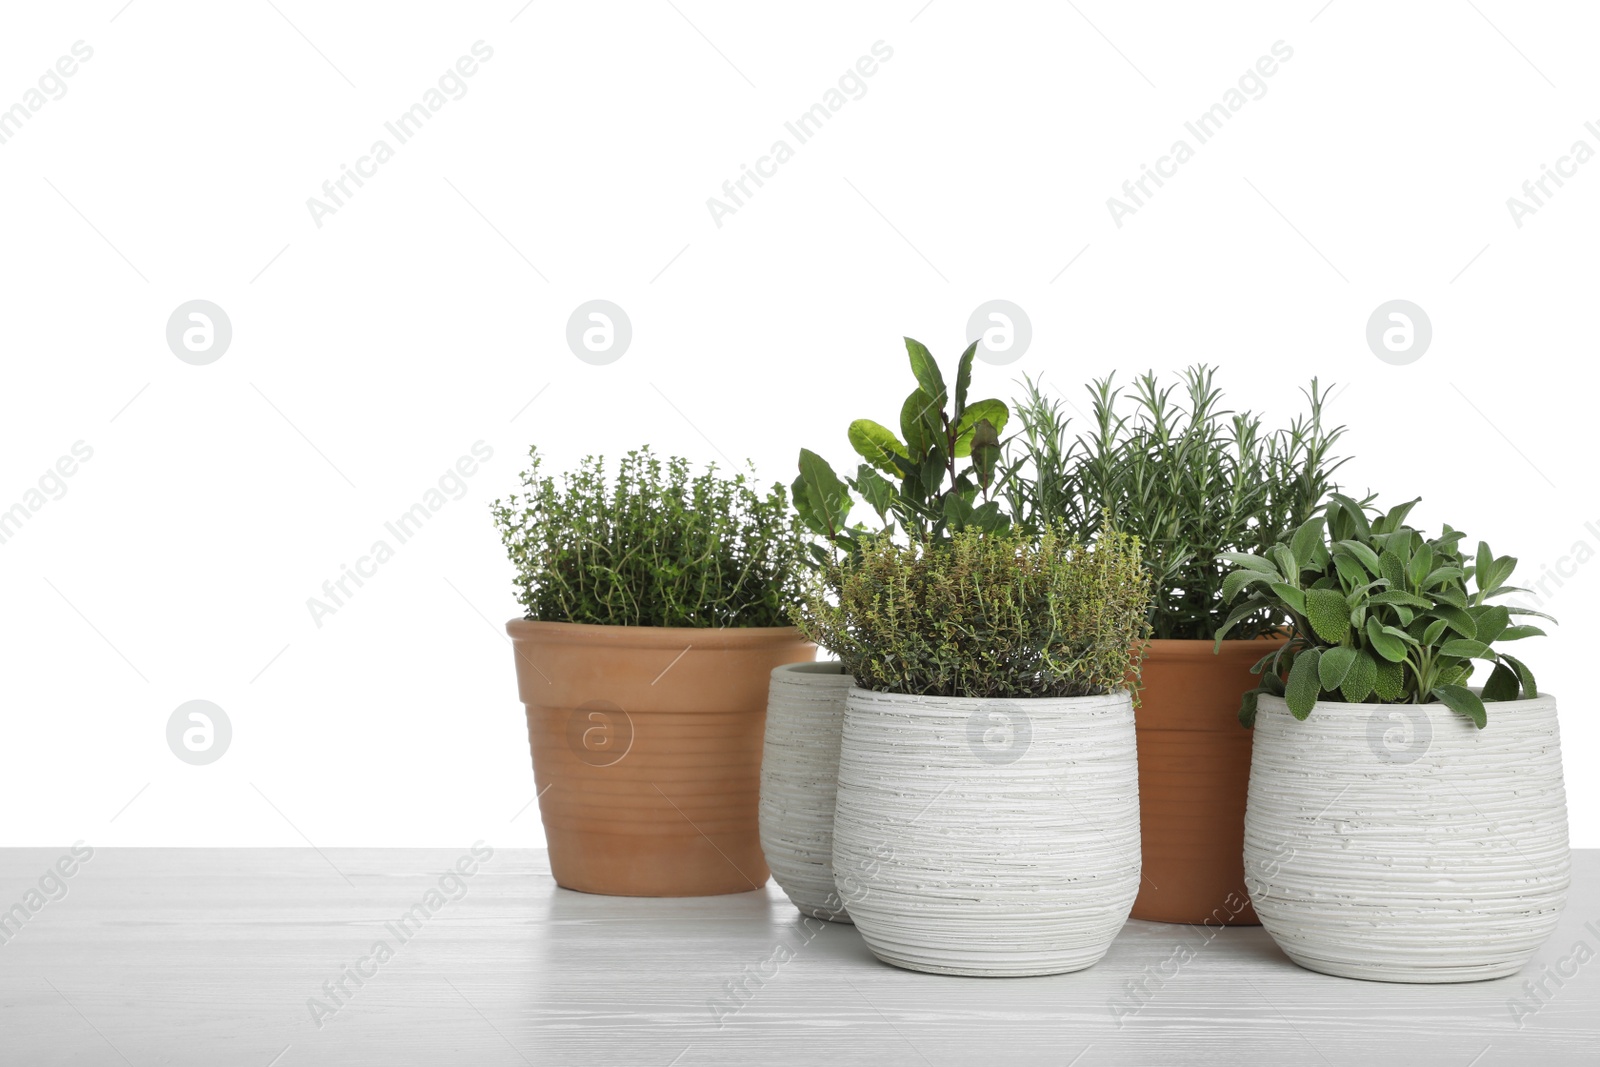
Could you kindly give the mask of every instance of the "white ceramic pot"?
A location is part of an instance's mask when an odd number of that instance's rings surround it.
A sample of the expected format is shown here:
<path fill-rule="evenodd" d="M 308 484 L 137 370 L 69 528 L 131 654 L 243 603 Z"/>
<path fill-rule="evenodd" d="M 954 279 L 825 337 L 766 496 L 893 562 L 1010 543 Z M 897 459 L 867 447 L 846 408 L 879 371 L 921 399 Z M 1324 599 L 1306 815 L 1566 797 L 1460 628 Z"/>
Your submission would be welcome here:
<path fill-rule="evenodd" d="M 1318 703 L 1306 721 L 1295 721 L 1281 698 L 1261 697 L 1255 728 L 1243 854 L 1248 887 L 1261 923 L 1293 961 L 1313 971 L 1359 979 L 1428 983 L 1489 979 L 1517 973 L 1554 929 L 1566 899 L 1571 873 L 1555 699 L 1544 694 L 1536 699 L 1488 704 L 1489 724 L 1482 731 L 1442 704 L 1402 705 Z"/>
<path fill-rule="evenodd" d="M 832 861 L 834 814 L 841 734 L 845 713 L 845 695 L 855 682 L 836 661 L 781 665 L 771 673 L 762 763 L 759 817 L 761 845 L 774 878 L 802 914 L 845 924 L 851 921 L 836 889 Z"/>
<path fill-rule="evenodd" d="M 1018 976 L 1060 973 L 1086 968 L 1103 957 L 1128 915 L 1139 884 L 1141 865 L 1134 715 L 1126 692 L 1097 697 L 994 700 L 908 696 L 849 689 L 839 768 L 833 864 L 840 893 L 871 951 L 887 963 L 919 971 L 980 976 Z"/>

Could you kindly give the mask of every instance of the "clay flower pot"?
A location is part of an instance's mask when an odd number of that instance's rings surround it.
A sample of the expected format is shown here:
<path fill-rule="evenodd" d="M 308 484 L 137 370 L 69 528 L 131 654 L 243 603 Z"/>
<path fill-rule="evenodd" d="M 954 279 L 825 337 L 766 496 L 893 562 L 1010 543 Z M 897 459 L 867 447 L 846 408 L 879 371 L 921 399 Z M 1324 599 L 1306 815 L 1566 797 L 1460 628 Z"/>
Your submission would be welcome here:
<path fill-rule="evenodd" d="M 1133 712 L 1127 692 L 1092 697 L 1003 700 L 910 696 L 851 688 L 849 693 L 840 756 L 833 859 L 838 888 L 855 924 L 874 955 L 895 966 L 935 973 L 990 976 L 1044 975 L 1083 969 L 1102 958 L 1126 919 L 1140 880 L 1139 807 Z"/>
<path fill-rule="evenodd" d="M 1131 914 L 1134 919 L 1214 925 L 1255 925 L 1260 923 L 1248 900 L 1241 859 L 1251 752 L 1251 733 L 1237 720 L 1242 695 L 1260 681 L 1249 668 L 1282 641 L 1230 640 L 1216 653 L 1211 640 L 1152 640 L 1143 663 L 1140 707 L 1136 709 L 1144 876 Z"/>
<path fill-rule="evenodd" d="M 1256 722 L 1244 856 L 1256 908 L 1268 933 L 1294 962 L 1313 971 L 1359 979 L 1425 983 L 1469 981 L 1514 975 L 1552 933 L 1567 897 L 1571 868 L 1555 699 L 1545 696 L 1490 704 L 1488 726 L 1481 730 L 1442 704 L 1316 704 L 1306 721 L 1295 721 L 1281 698 L 1262 696 Z"/>
<path fill-rule="evenodd" d="M 772 670 L 761 772 L 760 817 L 761 845 L 774 878 L 800 912 L 815 918 L 847 923 L 851 921 L 836 888 L 832 863 L 833 833 L 841 735 L 846 707 L 846 694 L 855 683 L 838 662 L 793 663 Z"/>
<path fill-rule="evenodd" d="M 514 619 L 507 624 L 515 652 L 519 693 L 526 710 L 535 781 L 553 874 L 559 886 L 587 892 L 634 896 L 695 896 L 751 891 L 765 884 L 769 873 L 760 848 L 757 808 L 762 741 L 769 674 L 777 665 L 812 658 L 816 649 L 793 628 L 709 629 L 586 625 Z"/>

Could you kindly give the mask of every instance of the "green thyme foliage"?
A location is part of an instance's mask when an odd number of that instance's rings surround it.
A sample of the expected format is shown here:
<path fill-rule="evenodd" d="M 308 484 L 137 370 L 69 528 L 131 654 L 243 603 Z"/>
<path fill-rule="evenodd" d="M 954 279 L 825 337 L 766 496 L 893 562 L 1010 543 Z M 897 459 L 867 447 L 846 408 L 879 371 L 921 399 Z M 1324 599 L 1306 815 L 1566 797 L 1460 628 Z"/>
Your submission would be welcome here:
<path fill-rule="evenodd" d="M 959 358 L 953 397 L 933 356 L 918 340 L 904 339 L 916 387 L 901 404 L 898 434 L 871 419 L 857 419 L 848 426 L 848 441 L 863 460 L 853 477 L 840 478 L 821 455 L 802 448 L 792 496 L 805 528 L 854 554 L 868 531 L 848 522 L 853 503 L 849 490 L 859 493 L 876 514 L 883 533 L 893 532 L 896 525 L 910 537 L 942 540 L 948 533 L 972 527 L 993 532 L 1007 529 L 1009 520 L 992 497 L 1000 477 L 1001 433 L 1010 415 L 1007 406 L 997 399 L 967 401 L 977 343 L 970 345 Z M 830 563 L 829 551 L 818 544 L 812 551 L 820 564 Z"/>
<path fill-rule="evenodd" d="M 1183 372 L 1181 384 L 1162 385 L 1152 372 L 1139 377 L 1128 395 L 1107 376 L 1089 387 L 1093 424 L 1087 434 L 1072 435 L 1059 401 L 1045 397 L 1036 381 L 1026 380 L 1027 395 L 1018 412 L 1024 432 L 1016 437 L 1011 452 L 1016 466 L 1032 472 L 1009 481 L 1012 510 L 1018 521 L 1034 529 L 1061 522 L 1070 535 L 1086 541 L 1107 526 L 1138 536 L 1153 580 L 1151 623 L 1156 638 L 1211 639 L 1229 613 L 1221 590 L 1227 569 L 1217 559 L 1224 552 L 1263 552 L 1283 534 L 1311 517 L 1334 486 L 1331 478 L 1342 462 L 1330 453 L 1345 429 L 1323 426 L 1324 393 L 1314 378 L 1305 394 L 1310 407 L 1285 429 L 1266 433 L 1257 414 L 1226 411 L 1211 368 L 1200 364 Z M 1253 638 L 1281 629 L 1285 617 L 1266 605 L 1234 623 L 1238 638 Z"/>
<path fill-rule="evenodd" d="M 539 473 L 541 459 L 533 447 L 530 468 L 521 475 L 523 491 L 493 505 L 494 518 L 517 575 L 518 598 L 530 619 L 606 625 L 697 627 L 759 627 L 788 625 L 788 611 L 797 599 L 804 557 L 803 535 L 780 485 L 762 497 L 742 472 L 726 478 L 714 466 L 692 476 L 689 461 L 675 457 L 663 461 L 646 448 L 628 453 L 620 462 L 614 483 L 608 482 L 603 458 L 589 457 L 559 482 Z"/>
<path fill-rule="evenodd" d="M 1141 565 L 1137 539 L 1107 532 L 1090 548 L 1049 531 L 1036 538 L 1020 532 L 990 533 L 971 527 L 954 532 L 945 543 L 917 537 L 908 545 L 895 544 L 887 534 L 862 539 L 859 553 L 823 567 L 794 617 L 807 636 L 838 656 L 861 687 L 890 693 L 981 698 L 1018 698 L 1092 695 L 1127 687 L 1131 660 L 1149 634 L 1145 615 L 1149 581 Z"/>
<path fill-rule="evenodd" d="M 1548 616 L 1531 609 L 1488 604 L 1492 598 L 1524 590 L 1507 584 L 1517 560 L 1496 555 L 1481 540 L 1471 558 L 1460 550 L 1464 534 L 1445 525 L 1443 535 L 1430 539 L 1403 523 L 1416 499 L 1369 519 L 1363 504 L 1335 493 L 1324 514 L 1312 518 L 1262 554 L 1226 554 L 1223 561 L 1237 568 L 1225 579 L 1224 596 L 1240 601 L 1230 617 L 1246 618 L 1264 609 L 1288 613 L 1292 628 L 1288 643 L 1262 659 L 1253 669 L 1263 677 L 1259 688 L 1246 694 L 1239 718 L 1247 726 L 1253 723 L 1260 693 L 1282 696 L 1297 719 L 1305 719 L 1318 702 L 1443 703 L 1482 728 L 1488 723 L 1485 704 L 1539 695 L 1534 675 L 1520 660 L 1492 646 L 1544 633 L 1534 625 L 1513 625 L 1513 615 Z M 1480 696 L 1467 687 L 1476 660 L 1494 665 Z M 1217 633 L 1219 642 L 1229 629 L 1227 623 Z"/>

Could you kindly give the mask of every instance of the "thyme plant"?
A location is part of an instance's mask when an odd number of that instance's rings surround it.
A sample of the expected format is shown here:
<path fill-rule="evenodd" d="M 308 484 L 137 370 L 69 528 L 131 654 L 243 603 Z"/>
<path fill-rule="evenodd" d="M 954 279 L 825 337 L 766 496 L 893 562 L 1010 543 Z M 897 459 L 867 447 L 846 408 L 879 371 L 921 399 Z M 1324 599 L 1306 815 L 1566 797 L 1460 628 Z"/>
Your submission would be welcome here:
<path fill-rule="evenodd" d="M 1148 576 L 1141 565 L 1137 539 L 1107 531 L 1091 546 L 1066 539 L 1051 529 L 1036 537 L 1024 531 L 990 532 L 967 526 L 940 543 L 920 536 L 903 545 L 882 534 L 861 540 L 858 553 L 824 565 L 792 617 L 808 637 L 837 656 L 861 687 L 890 693 L 981 698 L 1016 698 L 1094 695 L 1129 686 L 1131 656 L 1137 657 L 1147 633 Z"/>
<path fill-rule="evenodd" d="M 1060 523 L 1070 536 L 1087 541 L 1106 528 L 1138 536 L 1154 586 L 1149 614 L 1154 638 L 1212 639 L 1229 616 L 1222 589 L 1227 569 L 1218 559 L 1223 552 L 1261 552 L 1313 515 L 1335 485 L 1333 475 L 1344 462 L 1331 454 L 1345 427 L 1327 428 L 1322 418 L 1326 395 L 1315 378 L 1304 391 L 1309 407 L 1283 430 L 1265 432 L 1259 415 L 1225 409 L 1213 368 L 1200 364 L 1184 371 L 1178 384 L 1162 384 L 1152 372 L 1136 378 L 1130 394 L 1115 386 L 1111 375 L 1090 385 L 1091 425 L 1086 434 L 1074 434 L 1060 401 L 1046 396 L 1036 381 L 1025 379 L 1026 397 L 1017 409 L 1024 430 L 1012 440 L 1007 462 L 1017 474 L 1007 483 L 1014 517 L 1033 530 Z M 1265 603 L 1230 624 L 1236 637 L 1253 638 L 1279 631 L 1288 619 L 1276 606 Z"/>
<path fill-rule="evenodd" d="M 743 472 L 724 477 L 714 464 L 695 476 L 688 460 L 675 457 L 662 461 L 646 447 L 629 453 L 619 462 L 614 483 L 607 478 L 603 457 L 589 457 L 559 481 L 540 473 L 541 456 L 531 447 L 529 469 L 521 474 L 522 491 L 492 505 L 495 522 L 516 572 L 515 585 L 528 619 L 607 625 L 695 627 L 755 627 L 788 625 L 788 611 L 797 601 L 805 551 L 803 534 L 780 484 L 762 496 Z"/>

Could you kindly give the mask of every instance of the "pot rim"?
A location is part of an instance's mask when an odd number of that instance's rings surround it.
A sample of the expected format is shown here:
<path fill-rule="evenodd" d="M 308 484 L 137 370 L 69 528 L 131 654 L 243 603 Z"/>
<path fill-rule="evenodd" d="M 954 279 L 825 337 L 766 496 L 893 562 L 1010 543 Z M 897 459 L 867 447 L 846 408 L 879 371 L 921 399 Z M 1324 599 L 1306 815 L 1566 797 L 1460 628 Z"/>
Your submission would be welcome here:
<path fill-rule="evenodd" d="M 649 648 L 690 646 L 702 650 L 720 650 L 755 647 L 790 642 L 809 644 L 797 627 L 667 627 L 572 623 L 514 618 L 506 623 L 505 628 L 511 639 L 553 644 L 627 646 Z"/>
<path fill-rule="evenodd" d="M 841 662 L 837 660 L 812 660 L 784 664 L 774 668 L 772 672 L 773 677 L 805 676 L 816 680 L 817 684 L 840 683 L 847 679 L 854 686 L 854 677 L 844 670 Z"/>
<path fill-rule="evenodd" d="M 894 693 L 866 689 L 853 684 L 847 692 L 847 698 L 855 698 L 857 694 L 904 705 L 961 710 L 991 708 L 1003 705 L 1017 705 L 1024 708 L 1077 707 L 1099 704 L 1103 705 L 1122 704 L 1132 707 L 1132 696 L 1128 689 L 1118 689 L 1108 693 L 1086 696 L 1040 697 L 959 697 Z"/>
<path fill-rule="evenodd" d="M 1259 650 L 1263 655 L 1288 641 L 1286 636 L 1264 636 L 1250 639 L 1224 639 L 1220 651 L 1213 652 L 1216 642 L 1212 639 L 1151 639 L 1145 642 L 1147 659 L 1154 655 L 1169 659 L 1198 659 L 1207 660 L 1223 658 L 1235 653 Z"/>
<path fill-rule="evenodd" d="M 1440 701 L 1433 701 L 1426 703 L 1354 703 L 1338 701 L 1319 701 L 1313 707 L 1310 714 L 1314 714 L 1321 708 L 1347 708 L 1368 711 L 1387 709 L 1418 708 L 1430 711 L 1439 710 L 1459 718 L 1459 714 Z M 1542 689 L 1537 696 L 1520 698 L 1514 701 L 1488 702 L 1486 706 L 1491 712 L 1495 707 L 1512 706 L 1544 705 L 1557 706 L 1556 694 Z M 1286 698 L 1262 692 L 1258 698 L 1258 704 L 1271 704 L 1281 705 L 1287 710 Z M 1469 686 L 1470 691 L 1481 696 L 1482 686 Z M 1488 728 L 1492 728 L 1494 721 L 1492 717 Z"/>

